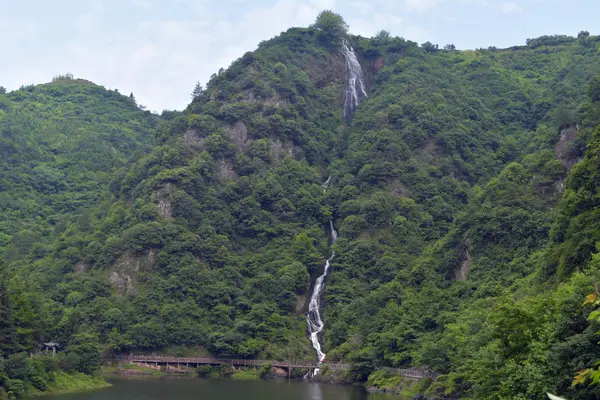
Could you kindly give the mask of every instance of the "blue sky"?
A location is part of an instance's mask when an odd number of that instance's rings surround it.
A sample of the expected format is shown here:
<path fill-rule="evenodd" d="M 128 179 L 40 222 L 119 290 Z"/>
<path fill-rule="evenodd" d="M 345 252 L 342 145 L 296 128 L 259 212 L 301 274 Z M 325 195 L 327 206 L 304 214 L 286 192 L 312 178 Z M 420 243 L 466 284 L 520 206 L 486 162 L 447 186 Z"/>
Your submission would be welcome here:
<path fill-rule="evenodd" d="M 0 85 L 12 90 L 24 84 L 48 82 L 55 75 L 68 72 L 126 94 L 133 92 L 140 103 L 153 110 L 180 109 L 186 106 L 196 81 L 205 83 L 210 75 L 266 40 L 292 26 L 309 26 L 321 9 L 331 9 L 341 14 L 349 24 L 352 33 L 371 36 L 381 29 L 420 43 L 430 41 L 443 45 L 451 43 L 462 49 L 494 46 L 505 47 L 524 43 L 526 38 L 550 34 L 576 34 L 583 29 L 597 35 L 596 25 L 600 16 L 600 0 L 304 0 L 0 0 Z"/>

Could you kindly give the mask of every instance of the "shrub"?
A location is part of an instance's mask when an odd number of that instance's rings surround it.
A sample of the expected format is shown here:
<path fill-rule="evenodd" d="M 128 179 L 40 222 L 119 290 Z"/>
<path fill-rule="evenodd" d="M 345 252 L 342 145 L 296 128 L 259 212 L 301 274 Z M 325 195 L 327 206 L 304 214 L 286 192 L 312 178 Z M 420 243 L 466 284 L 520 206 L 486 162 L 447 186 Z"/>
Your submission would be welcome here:
<path fill-rule="evenodd" d="M 267 379 L 273 376 L 273 367 L 271 363 L 267 363 L 269 364 L 263 364 L 259 369 L 259 375 L 261 379 Z"/>

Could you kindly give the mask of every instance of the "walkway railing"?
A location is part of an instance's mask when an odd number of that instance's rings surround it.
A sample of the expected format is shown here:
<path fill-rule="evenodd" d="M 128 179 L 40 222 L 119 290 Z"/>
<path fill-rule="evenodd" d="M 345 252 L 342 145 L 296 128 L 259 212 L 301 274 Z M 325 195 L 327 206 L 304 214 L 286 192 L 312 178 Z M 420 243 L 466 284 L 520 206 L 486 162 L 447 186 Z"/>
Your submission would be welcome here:
<path fill-rule="evenodd" d="M 294 362 L 274 360 L 237 359 L 222 359 L 207 357 L 176 357 L 154 356 L 133 356 L 124 356 L 116 357 L 119 361 L 158 364 L 174 364 L 213 365 L 226 364 L 236 366 L 259 366 L 267 364 L 270 364 L 275 367 L 310 368 L 316 368 L 320 366 L 315 362 Z"/>
<path fill-rule="evenodd" d="M 224 364 L 238 367 L 255 366 L 261 366 L 266 364 L 270 364 L 274 367 L 283 368 L 307 368 L 312 369 L 324 366 L 316 362 L 302 361 L 295 361 L 295 362 L 276 360 L 235 359 L 222 359 L 210 357 L 172 357 L 162 356 L 124 355 L 120 356 L 111 357 L 112 360 L 117 360 L 121 362 L 144 363 L 152 364 L 193 365 L 217 365 Z M 435 377 L 435 373 L 427 368 L 412 368 L 404 369 L 381 367 L 380 369 L 405 377 L 415 379 L 420 379 L 430 377 Z M 349 368 L 350 364 L 332 363 L 326 364 L 331 369 L 340 369 Z"/>

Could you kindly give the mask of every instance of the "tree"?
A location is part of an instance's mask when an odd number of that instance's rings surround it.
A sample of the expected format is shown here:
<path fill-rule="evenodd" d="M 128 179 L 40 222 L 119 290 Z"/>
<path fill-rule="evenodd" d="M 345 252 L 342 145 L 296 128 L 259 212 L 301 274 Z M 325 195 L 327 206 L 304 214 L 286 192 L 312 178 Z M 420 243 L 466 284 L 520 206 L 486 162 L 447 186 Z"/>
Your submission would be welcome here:
<path fill-rule="evenodd" d="M 11 316 L 9 300 L 6 292 L 6 288 L 0 280 L 0 357 L 9 354 L 13 351 L 14 341 L 14 336 L 15 332 Z"/>
<path fill-rule="evenodd" d="M 554 114 L 554 118 L 557 128 L 561 130 L 570 126 L 573 126 L 575 122 L 575 118 L 573 112 L 567 107 L 563 103 L 556 108 Z"/>
<path fill-rule="evenodd" d="M 596 76 L 590 80 L 588 88 L 588 94 L 592 102 L 600 102 L 600 75 Z"/>
<path fill-rule="evenodd" d="M 315 22 L 311 27 L 319 32 L 319 38 L 326 42 L 333 42 L 346 36 L 349 28 L 342 16 L 330 10 L 323 10 L 318 15 Z"/>
<path fill-rule="evenodd" d="M 5 94 L 7 93 L 7 89 L 5 87 L 1 86 L 0 87 L 0 94 L 4 95 Z"/>
<path fill-rule="evenodd" d="M 201 82 L 197 82 L 191 95 L 193 101 L 201 97 L 205 92 L 204 88 L 203 87 L 200 83 Z"/>
<path fill-rule="evenodd" d="M 100 365 L 101 361 L 101 352 L 98 337 L 95 333 L 82 332 L 74 335 L 72 344 L 67 349 L 68 354 L 73 353 L 78 356 L 77 369 L 81 372 L 86 373 L 90 373 Z"/>
<path fill-rule="evenodd" d="M 573 386 L 580 385 L 587 382 L 593 385 L 600 383 L 600 367 L 598 367 L 599 363 L 595 362 L 594 367 L 587 368 L 579 371 L 579 373 L 574 377 Z M 590 305 L 595 308 L 590 313 L 588 317 L 588 321 L 600 321 L 600 292 L 597 284 L 596 283 L 594 292 L 587 295 L 586 299 L 582 306 Z M 592 258 L 592 263 L 598 264 L 598 253 Z"/>
<path fill-rule="evenodd" d="M 375 35 L 374 40 L 380 43 L 386 43 L 390 41 L 391 37 L 391 35 L 389 31 L 385 30 L 381 30 Z"/>
<path fill-rule="evenodd" d="M 439 45 L 428 42 L 430 41 L 424 43 L 420 46 L 427 52 L 430 53 L 434 53 L 438 51 L 439 49 Z"/>
<path fill-rule="evenodd" d="M 129 99 L 135 104 L 136 104 L 136 100 L 132 91 L 129 96 Z"/>
<path fill-rule="evenodd" d="M 445 52 L 446 51 L 455 51 L 456 49 L 455 45 L 453 44 L 449 44 L 444 47 Z"/>
<path fill-rule="evenodd" d="M 590 35 L 591 34 L 587 31 L 583 31 L 579 32 L 579 33 L 577 37 L 578 39 L 585 38 L 589 37 Z"/>

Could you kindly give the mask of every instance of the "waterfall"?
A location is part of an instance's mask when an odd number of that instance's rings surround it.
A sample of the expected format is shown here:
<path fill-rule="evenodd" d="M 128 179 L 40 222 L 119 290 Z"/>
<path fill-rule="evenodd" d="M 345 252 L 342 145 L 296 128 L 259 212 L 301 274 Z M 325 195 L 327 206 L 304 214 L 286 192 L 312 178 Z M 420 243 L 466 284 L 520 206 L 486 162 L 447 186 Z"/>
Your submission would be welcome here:
<path fill-rule="evenodd" d="M 335 252 L 332 251 L 331 256 L 326 261 L 323 274 L 316 279 L 310 300 L 308 313 L 306 314 L 309 336 L 310 340 L 317 354 L 319 363 L 324 361 L 326 355 L 322 350 L 321 344 L 318 336 L 324 327 L 324 323 L 321 317 L 320 310 L 320 303 L 321 297 L 325 284 L 325 279 L 330 271 L 330 262 L 335 256 Z M 329 225 L 332 245 L 336 242 L 338 235 L 334 227 L 332 217 L 329 220 Z M 322 186 L 326 190 L 329 184 L 331 177 L 329 177 Z M 314 370 L 314 375 L 318 374 L 319 369 L 318 368 Z"/>
<path fill-rule="evenodd" d="M 363 72 L 359 62 L 353 49 L 346 40 L 342 40 L 342 50 L 346 63 L 346 78 L 344 94 L 344 100 L 343 115 L 344 121 L 348 124 L 351 122 L 354 111 L 361 101 L 367 98 L 364 83 Z"/>

